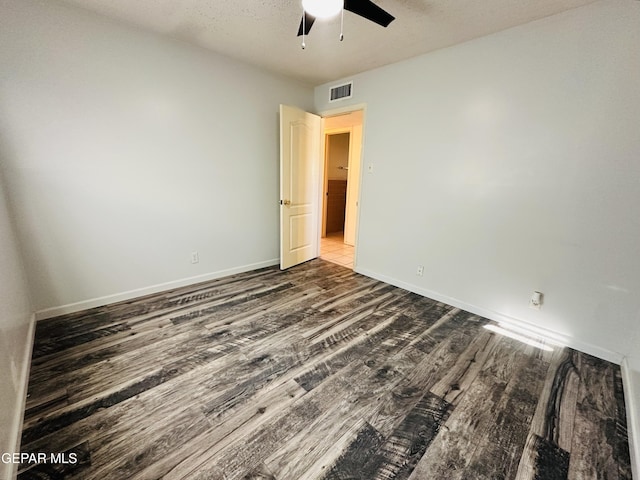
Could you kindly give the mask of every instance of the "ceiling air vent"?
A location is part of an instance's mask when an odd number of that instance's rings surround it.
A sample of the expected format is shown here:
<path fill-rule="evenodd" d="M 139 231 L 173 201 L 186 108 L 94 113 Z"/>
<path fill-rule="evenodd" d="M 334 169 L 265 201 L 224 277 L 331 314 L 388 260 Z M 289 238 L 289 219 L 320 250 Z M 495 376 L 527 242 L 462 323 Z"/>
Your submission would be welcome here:
<path fill-rule="evenodd" d="M 333 87 L 330 90 L 330 102 L 332 102 L 343 99 L 352 97 L 352 91 L 353 81 L 346 84 Z"/>

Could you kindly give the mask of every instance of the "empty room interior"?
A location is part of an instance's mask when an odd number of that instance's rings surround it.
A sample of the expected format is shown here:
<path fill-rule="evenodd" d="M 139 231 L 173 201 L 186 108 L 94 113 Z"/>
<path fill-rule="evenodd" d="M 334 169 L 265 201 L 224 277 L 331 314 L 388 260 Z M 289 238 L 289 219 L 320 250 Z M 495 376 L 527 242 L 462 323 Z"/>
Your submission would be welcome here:
<path fill-rule="evenodd" d="M 252 2 L 87 0 L 0 0 L 0 480 L 48 478 L 98 479 L 640 479 L 640 0 L 535 0 L 450 3 L 442 0 L 349 0 L 330 19 L 314 18 L 298 0 Z M 331 165 L 325 155 L 329 144 L 343 155 Z M 327 207 L 339 196 L 340 206 L 327 223 Z"/>

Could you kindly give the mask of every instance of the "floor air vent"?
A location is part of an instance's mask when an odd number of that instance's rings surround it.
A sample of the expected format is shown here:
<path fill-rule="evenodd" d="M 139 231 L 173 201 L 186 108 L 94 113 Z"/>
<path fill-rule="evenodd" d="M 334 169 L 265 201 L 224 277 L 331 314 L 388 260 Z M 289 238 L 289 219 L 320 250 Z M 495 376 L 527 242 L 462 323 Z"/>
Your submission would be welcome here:
<path fill-rule="evenodd" d="M 332 87 L 330 90 L 330 102 L 352 97 L 352 91 L 353 81 L 343 85 Z"/>

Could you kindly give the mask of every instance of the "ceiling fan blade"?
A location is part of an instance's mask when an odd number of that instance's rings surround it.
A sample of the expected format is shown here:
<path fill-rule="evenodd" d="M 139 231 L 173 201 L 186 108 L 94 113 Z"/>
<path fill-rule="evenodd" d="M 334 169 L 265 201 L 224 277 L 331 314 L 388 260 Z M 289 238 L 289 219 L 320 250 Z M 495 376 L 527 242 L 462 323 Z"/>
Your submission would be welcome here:
<path fill-rule="evenodd" d="M 304 18 L 305 19 L 301 20 L 297 36 L 301 36 L 303 31 L 303 25 L 304 23 L 305 31 L 305 35 L 308 35 L 311 28 L 315 20 L 315 17 L 311 15 L 306 12 L 304 12 Z"/>
<path fill-rule="evenodd" d="M 344 9 L 350 11 L 367 19 L 384 27 L 386 27 L 396 18 L 369 0 L 344 0 Z"/>

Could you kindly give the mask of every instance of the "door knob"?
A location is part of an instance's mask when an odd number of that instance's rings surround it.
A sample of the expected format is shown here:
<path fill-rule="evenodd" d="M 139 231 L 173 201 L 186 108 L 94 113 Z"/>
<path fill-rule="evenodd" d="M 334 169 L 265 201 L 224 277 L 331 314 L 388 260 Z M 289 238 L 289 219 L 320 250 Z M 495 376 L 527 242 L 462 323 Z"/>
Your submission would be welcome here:
<path fill-rule="evenodd" d="M 287 206 L 291 205 L 291 201 L 289 200 L 283 200 L 282 204 L 286 206 Z"/>

